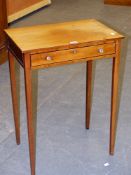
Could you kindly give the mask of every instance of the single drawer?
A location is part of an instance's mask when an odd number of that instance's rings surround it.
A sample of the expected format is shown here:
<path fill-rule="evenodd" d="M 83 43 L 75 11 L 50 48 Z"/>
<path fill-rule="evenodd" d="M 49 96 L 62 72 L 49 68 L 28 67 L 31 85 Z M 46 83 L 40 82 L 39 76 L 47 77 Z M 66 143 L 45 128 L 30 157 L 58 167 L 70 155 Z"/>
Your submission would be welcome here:
<path fill-rule="evenodd" d="M 115 53 L 115 43 L 109 43 L 111 44 L 107 44 L 92 46 L 80 48 L 71 49 L 67 50 L 57 51 L 53 52 L 45 53 L 32 54 L 31 57 L 31 63 L 32 67 L 48 64 L 58 63 L 63 62 L 77 60 L 85 58 L 92 57 L 104 56 L 109 55 Z"/>

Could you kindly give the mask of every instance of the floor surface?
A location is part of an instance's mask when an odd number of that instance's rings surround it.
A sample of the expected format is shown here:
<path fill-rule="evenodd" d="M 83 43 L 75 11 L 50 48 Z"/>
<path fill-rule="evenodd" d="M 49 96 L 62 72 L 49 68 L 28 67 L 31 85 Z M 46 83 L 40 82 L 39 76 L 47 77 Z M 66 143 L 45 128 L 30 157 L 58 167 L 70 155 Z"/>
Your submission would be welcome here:
<path fill-rule="evenodd" d="M 111 82 L 112 60 L 108 59 L 95 61 L 93 68 L 94 78 L 91 120 L 91 125 L 90 130 L 85 130 L 85 78 L 86 68 L 84 63 L 46 69 L 33 72 L 34 98 L 38 97 L 38 101 L 34 100 L 33 109 L 35 115 L 37 105 L 37 148 L 36 175 L 131 175 L 131 89 L 131 7 L 103 5 L 103 0 L 53 0 L 52 5 L 17 21 L 10 26 L 12 27 L 27 26 L 32 25 L 67 21 L 91 18 L 98 19 L 124 34 L 126 37 L 122 44 L 120 79 L 120 88 L 119 93 L 120 99 L 118 121 L 115 156 L 109 156 L 108 151 L 109 147 L 109 128 L 110 112 Z M 17 146 L 15 142 L 15 137 L 12 110 L 10 90 L 8 63 L 0 66 L 0 175 L 30 175 L 30 171 L 28 151 L 28 144 L 26 124 L 26 116 L 23 69 L 16 66 L 18 80 L 20 75 L 21 84 L 17 83 L 21 91 L 20 95 L 21 141 L 21 145 Z"/>

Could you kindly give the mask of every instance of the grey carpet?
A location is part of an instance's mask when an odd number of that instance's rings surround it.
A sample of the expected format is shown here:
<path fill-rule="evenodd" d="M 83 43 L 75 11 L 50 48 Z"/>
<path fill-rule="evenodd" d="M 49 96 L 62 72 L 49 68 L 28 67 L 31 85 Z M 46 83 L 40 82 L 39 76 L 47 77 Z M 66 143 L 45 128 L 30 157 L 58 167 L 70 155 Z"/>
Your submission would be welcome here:
<path fill-rule="evenodd" d="M 91 124 L 90 130 L 85 130 L 85 63 L 52 68 L 40 70 L 33 73 L 34 87 L 34 100 L 38 96 L 38 101 L 34 101 L 34 114 L 36 114 L 36 102 L 37 104 L 37 152 L 36 175 L 131 175 L 131 168 L 130 164 L 131 160 L 131 7 L 103 5 L 103 0 L 53 0 L 52 5 L 42 9 L 17 21 L 10 26 L 12 27 L 27 26 L 32 25 L 67 21 L 91 18 L 98 19 L 124 34 L 126 37 L 122 44 L 120 79 L 120 83 L 119 94 L 120 98 L 118 122 L 116 144 L 115 155 L 110 157 L 108 153 L 109 137 L 110 102 L 111 86 L 111 79 L 112 63 L 111 59 L 100 60 L 94 62 L 94 84 L 93 88 L 94 90 L 92 103 Z M 15 136 L 11 101 L 8 62 L 0 67 L 0 175 L 29 175 L 30 171 L 28 149 L 28 145 L 26 123 L 26 118 L 23 69 L 20 67 L 20 78 L 21 82 L 19 86 L 21 90 L 20 96 L 21 136 L 21 145 L 17 146 L 15 142 Z M 16 70 L 19 75 L 19 66 L 17 65 Z"/>

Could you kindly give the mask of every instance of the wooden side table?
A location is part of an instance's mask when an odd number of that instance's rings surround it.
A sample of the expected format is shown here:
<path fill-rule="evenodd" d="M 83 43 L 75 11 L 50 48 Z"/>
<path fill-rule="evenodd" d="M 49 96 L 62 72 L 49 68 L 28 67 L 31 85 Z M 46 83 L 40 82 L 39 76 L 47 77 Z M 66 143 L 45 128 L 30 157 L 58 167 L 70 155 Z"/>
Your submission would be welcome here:
<path fill-rule="evenodd" d="M 112 84 L 111 109 L 110 134 L 110 150 L 109 152 L 112 156 L 114 153 L 115 140 L 116 126 L 116 110 L 117 104 L 118 82 L 118 77 L 120 57 L 120 47 L 121 39 L 125 37 L 96 20 L 92 19 L 90 20 L 84 20 L 57 24 L 53 24 L 20 28 L 9 29 L 5 30 L 7 38 L 7 43 L 9 54 L 9 62 L 10 70 L 11 86 L 13 107 L 15 124 L 16 134 L 16 138 L 17 144 L 20 144 L 20 132 L 18 112 L 18 105 L 16 93 L 16 84 L 14 68 L 14 59 L 16 59 L 24 69 L 25 79 L 26 102 L 27 108 L 27 124 L 28 130 L 29 148 L 30 154 L 31 174 L 35 175 L 35 140 L 33 123 L 32 110 L 32 97 L 31 74 L 32 70 L 42 68 L 79 62 L 86 62 L 87 66 L 86 97 L 86 128 L 89 129 L 90 119 L 91 103 L 90 105 L 91 97 L 91 90 L 92 68 L 92 61 L 98 59 L 113 58 Z"/>

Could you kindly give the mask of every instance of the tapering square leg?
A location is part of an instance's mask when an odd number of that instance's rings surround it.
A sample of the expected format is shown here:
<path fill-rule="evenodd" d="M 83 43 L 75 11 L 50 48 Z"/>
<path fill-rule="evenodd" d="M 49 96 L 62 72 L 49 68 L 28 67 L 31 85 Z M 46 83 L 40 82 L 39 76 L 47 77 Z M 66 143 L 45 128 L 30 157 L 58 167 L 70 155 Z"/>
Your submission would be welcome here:
<path fill-rule="evenodd" d="M 31 171 L 31 175 L 35 175 L 35 160 L 36 162 L 35 157 L 36 152 L 35 149 L 35 130 L 33 117 L 32 106 L 32 78 L 30 62 L 30 55 L 26 54 L 24 57 L 24 64 L 25 86 L 26 99 L 27 115 L 27 123 L 28 133 L 29 147 L 30 161 Z"/>
<path fill-rule="evenodd" d="M 109 151 L 112 156 L 114 154 L 115 140 L 116 134 L 117 118 L 117 105 L 118 89 L 118 80 L 119 72 L 120 56 L 120 41 L 117 41 L 116 44 L 116 57 L 113 58 L 113 62 L 112 75 L 112 89 L 111 104 L 111 112 L 110 127 L 110 149 Z"/>
<path fill-rule="evenodd" d="M 91 107 L 91 99 L 92 85 L 92 61 L 87 61 L 86 70 L 87 68 L 86 73 L 86 129 L 89 129 L 90 125 L 90 121 Z"/>
<path fill-rule="evenodd" d="M 15 129 L 16 137 L 16 141 L 19 146 L 20 142 L 20 125 L 19 116 L 18 103 L 17 92 L 16 83 L 15 68 L 15 59 L 11 52 L 10 51 L 8 52 L 9 64 L 10 75 L 11 89 L 12 98 L 13 110 L 14 117 Z"/>

